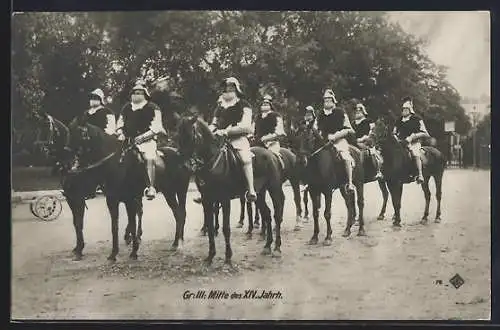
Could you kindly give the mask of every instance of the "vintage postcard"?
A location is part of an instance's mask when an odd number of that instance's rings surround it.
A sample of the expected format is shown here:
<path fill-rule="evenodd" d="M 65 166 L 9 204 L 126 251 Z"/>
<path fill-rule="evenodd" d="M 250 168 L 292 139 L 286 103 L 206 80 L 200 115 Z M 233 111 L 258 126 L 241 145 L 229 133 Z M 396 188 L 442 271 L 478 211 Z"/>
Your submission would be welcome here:
<path fill-rule="evenodd" d="M 490 85 L 490 12 L 214 11 L 61 12 L 17 12 L 12 14 L 12 274 L 11 319 L 103 320 L 116 319 L 267 320 L 489 320 L 491 316 L 490 211 L 491 110 Z"/>

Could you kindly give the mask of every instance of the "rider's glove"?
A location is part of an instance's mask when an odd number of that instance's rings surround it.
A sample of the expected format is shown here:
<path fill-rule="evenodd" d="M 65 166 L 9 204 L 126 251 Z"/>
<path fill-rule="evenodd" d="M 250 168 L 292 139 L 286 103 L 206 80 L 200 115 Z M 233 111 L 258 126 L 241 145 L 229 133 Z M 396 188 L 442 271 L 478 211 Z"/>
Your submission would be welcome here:
<path fill-rule="evenodd" d="M 411 143 L 412 142 L 412 138 L 413 137 L 409 136 L 405 139 L 408 143 Z"/>
<path fill-rule="evenodd" d="M 125 137 L 123 133 L 122 133 L 118 135 L 118 140 L 120 141 L 124 141 L 125 139 Z"/>
<path fill-rule="evenodd" d="M 228 134 L 226 129 L 219 129 L 215 131 L 215 135 L 220 136 L 227 136 L 227 134 Z"/>

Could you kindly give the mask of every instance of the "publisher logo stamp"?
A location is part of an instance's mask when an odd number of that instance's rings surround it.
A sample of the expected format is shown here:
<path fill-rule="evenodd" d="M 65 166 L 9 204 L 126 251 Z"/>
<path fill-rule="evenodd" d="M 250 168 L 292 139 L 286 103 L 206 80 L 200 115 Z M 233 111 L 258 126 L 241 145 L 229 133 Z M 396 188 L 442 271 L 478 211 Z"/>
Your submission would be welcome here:
<path fill-rule="evenodd" d="M 454 275 L 449 281 L 456 289 L 459 289 L 465 282 L 463 278 L 462 278 L 458 273 Z"/>

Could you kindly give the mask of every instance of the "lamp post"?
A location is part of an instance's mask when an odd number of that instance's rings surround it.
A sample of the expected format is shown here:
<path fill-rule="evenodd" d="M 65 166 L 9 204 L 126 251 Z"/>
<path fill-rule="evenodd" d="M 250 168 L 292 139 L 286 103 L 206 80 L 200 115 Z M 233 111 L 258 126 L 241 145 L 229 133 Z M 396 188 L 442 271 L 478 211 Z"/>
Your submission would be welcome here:
<path fill-rule="evenodd" d="M 474 170 L 477 170 L 477 157 L 476 153 L 477 149 L 476 145 L 477 141 L 477 131 L 477 124 L 479 113 L 477 110 L 476 105 L 475 107 L 474 105 L 472 113 L 471 111 L 472 118 L 473 132 L 473 166 Z"/>

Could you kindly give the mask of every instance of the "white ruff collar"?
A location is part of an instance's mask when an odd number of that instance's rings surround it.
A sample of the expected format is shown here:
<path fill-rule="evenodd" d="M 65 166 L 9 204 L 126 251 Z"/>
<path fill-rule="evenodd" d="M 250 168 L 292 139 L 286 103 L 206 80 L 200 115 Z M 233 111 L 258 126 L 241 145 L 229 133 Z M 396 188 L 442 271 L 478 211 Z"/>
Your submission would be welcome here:
<path fill-rule="evenodd" d="M 411 113 L 410 115 L 406 117 L 402 117 L 402 121 L 404 122 L 408 121 L 411 117 Z"/>
<path fill-rule="evenodd" d="M 323 108 L 323 111 L 325 115 L 330 115 L 335 109 L 336 108 L 328 109 Z"/>
<path fill-rule="evenodd" d="M 261 112 L 261 118 L 264 118 L 268 116 L 271 112 L 272 111 L 267 111 L 269 112 Z"/>
<path fill-rule="evenodd" d="M 100 105 L 98 107 L 90 108 L 86 111 L 91 115 L 93 115 L 94 114 L 104 106 Z"/>
<path fill-rule="evenodd" d="M 131 103 L 131 107 L 133 111 L 135 111 L 142 108 L 147 104 L 147 100 L 146 100 L 142 102 L 137 104 L 133 103 Z"/>
<path fill-rule="evenodd" d="M 235 105 L 239 100 L 239 99 L 240 98 L 236 97 L 232 100 L 228 102 L 226 101 L 221 97 L 219 98 L 220 106 L 226 109 L 230 107 Z"/>
<path fill-rule="evenodd" d="M 367 118 L 363 118 L 361 119 L 355 119 L 355 122 L 357 126 L 360 122 L 361 122 Z"/>

